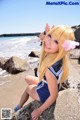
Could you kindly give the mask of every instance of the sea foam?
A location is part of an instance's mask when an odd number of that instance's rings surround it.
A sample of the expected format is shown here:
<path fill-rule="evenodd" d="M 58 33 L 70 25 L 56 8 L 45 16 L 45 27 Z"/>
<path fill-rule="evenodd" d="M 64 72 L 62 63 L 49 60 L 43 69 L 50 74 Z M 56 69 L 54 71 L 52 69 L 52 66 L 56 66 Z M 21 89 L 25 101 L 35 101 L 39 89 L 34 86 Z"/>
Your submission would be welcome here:
<path fill-rule="evenodd" d="M 36 63 L 37 59 L 38 58 L 33 59 L 29 59 L 28 56 L 28 54 L 32 51 L 40 51 L 41 48 L 39 38 L 37 37 L 11 37 L 9 38 L 4 38 L 6 39 L 2 38 L 2 40 L 0 37 L 0 57 L 2 57 L 9 58 L 13 56 L 17 56 L 23 59 L 25 59 L 29 64 L 30 62 L 30 67 L 34 66 L 32 65 Z M 3 78 L 11 75 L 9 74 L 4 70 L 0 69 L 0 85 L 2 85 L 6 83 L 7 82 L 9 81 L 3 81 L 5 80 L 1 81 L 1 78 Z"/>

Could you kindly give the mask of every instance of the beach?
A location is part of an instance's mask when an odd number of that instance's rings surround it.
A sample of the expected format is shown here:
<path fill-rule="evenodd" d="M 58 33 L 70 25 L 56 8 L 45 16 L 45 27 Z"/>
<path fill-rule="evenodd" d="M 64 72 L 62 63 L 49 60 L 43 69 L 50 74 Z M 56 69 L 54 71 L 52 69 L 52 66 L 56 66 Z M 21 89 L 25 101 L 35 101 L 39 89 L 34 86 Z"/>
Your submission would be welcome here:
<path fill-rule="evenodd" d="M 14 113 L 14 108 L 19 102 L 21 96 L 23 92 L 27 86 L 26 82 L 25 81 L 25 76 L 30 74 L 33 75 L 34 75 L 33 71 L 32 70 L 28 70 L 30 71 L 23 72 L 16 75 L 12 75 L 5 78 L 5 79 L 9 81 L 10 82 L 8 82 L 5 84 L 1 86 L 0 87 L 0 109 L 3 108 L 11 108 L 13 111 Z M 32 100 L 31 97 L 27 103 L 31 101 Z"/>
<path fill-rule="evenodd" d="M 22 59 L 26 60 L 30 65 L 30 67 L 32 67 L 34 62 L 34 64 L 35 64 L 37 60 L 37 58 L 29 58 L 28 55 L 29 55 L 31 51 L 40 51 L 41 47 L 40 45 L 40 41 L 38 37 L 33 37 L 29 36 L 31 37 L 14 37 L 0 38 L 0 57 L 2 57 L 6 59 L 8 59 L 13 56 L 16 56 L 21 58 Z M 8 76 L 12 75 L 8 73 L 4 70 L 3 71 L 0 67 L 0 86 L 6 82 L 9 82 L 7 81 L 9 80 L 5 81 L 4 77 L 5 78 L 8 74 Z"/>
<path fill-rule="evenodd" d="M 21 96 L 23 92 L 27 85 L 27 82 L 26 84 L 25 79 L 26 75 L 34 75 L 34 68 L 36 67 L 38 60 L 38 58 L 36 58 L 28 57 L 29 53 L 32 51 L 40 51 L 41 48 L 39 38 L 37 37 L 15 37 L 17 38 L 11 37 L 13 38 L 9 38 L 1 39 L 0 37 L 0 57 L 4 57 L 4 58 L 8 59 L 13 56 L 16 56 L 20 58 L 25 60 L 29 65 L 30 69 L 24 72 L 18 73 L 20 74 L 14 74 L 16 75 L 8 73 L 6 70 L 2 70 L 0 67 L 0 114 L 1 112 L 1 108 L 11 108 L 14 113 L 14 108 L 19 102 Z M 32 100 L 31 97 L 27 103 L 31 101 Z M 0 117 L 1 119 L 1 115 Z"/>

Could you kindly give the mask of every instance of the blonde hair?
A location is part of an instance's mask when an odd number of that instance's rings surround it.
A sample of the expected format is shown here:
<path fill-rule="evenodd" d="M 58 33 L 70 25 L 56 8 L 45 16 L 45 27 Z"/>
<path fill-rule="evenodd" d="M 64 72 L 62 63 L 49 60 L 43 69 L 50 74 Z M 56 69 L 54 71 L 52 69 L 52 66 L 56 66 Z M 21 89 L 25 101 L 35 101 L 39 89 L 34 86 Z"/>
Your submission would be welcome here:
<path fill-rule="evenodd" d="M 72 30 L 69 26 L 56 26 L 50 30 L 47 34 L 48 35 L 49 34 L 53 35 L 51 36 L 55 38 L 58 40 L 59 40 L 59 51 L 57 53 L 51 54 L 46 55 L 46 52 L 44 50 L 44 42 L 43 42 L 41 54 L 39 67 L 38 72 L 39 70 L 39 80 L 41 81 L 43 78 L 47 69 L 48 68 L 55 63 L 61 59 L 63 59 L 63 64 L 62 62 L 63 69 L 62 78 L 61 76 L 60 84 L 64 83 L 62 82 L 66 80 L 67 80 L 69 70 L 68 67 L 67 61 L 68 61 L 67 57 L 68 51 L 65 51 L 62 46 L 63 42 L 66 40 L 74 40 L 75 39 L 74 34 Z"/>

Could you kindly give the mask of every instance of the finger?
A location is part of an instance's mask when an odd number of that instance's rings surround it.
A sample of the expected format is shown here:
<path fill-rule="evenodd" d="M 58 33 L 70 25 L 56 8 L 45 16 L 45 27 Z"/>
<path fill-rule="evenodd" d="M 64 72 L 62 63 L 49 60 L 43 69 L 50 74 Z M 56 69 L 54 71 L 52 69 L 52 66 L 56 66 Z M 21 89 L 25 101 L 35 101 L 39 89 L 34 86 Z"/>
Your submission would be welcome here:
<path fill-rule="evenodd" d="M 49 29 L 50 27 L 47 23 L 46 25 L 46 29 Z"/>
<path fill-rule="evenodd" d="M 54 28 L 54 25 L 51 27 Z"/>
<path fill-rule="evenodd" d="M 50 27 L 47 22 L 45 29 L 45 30 L 47 33 L 50 29 Z"/>
<path fill-rule="evenodd" d="M 36 120 L 36 116 L 35 115 L 31 115 L 32 119 L 32 120 Z"/>
<path fill-rule="evenodd" d="M 34 116 L 32 119 L 33 120 L 38 120 L 38 118 Z"/>

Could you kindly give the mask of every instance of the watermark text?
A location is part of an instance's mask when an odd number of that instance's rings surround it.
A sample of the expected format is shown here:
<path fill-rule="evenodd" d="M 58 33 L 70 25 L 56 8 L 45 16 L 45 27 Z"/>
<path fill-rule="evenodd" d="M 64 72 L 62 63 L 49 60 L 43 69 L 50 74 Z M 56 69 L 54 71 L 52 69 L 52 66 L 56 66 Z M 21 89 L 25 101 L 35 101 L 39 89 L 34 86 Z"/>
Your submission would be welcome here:
<path fill-rule="evenodd" d="M 70 2 L 64 1 L 59 1 L 55 2 L 54 0 L 54 2 L 46 1 L 46 5 L 79 5 L 80 3 L 78 2 L 68 1 Z"/>

